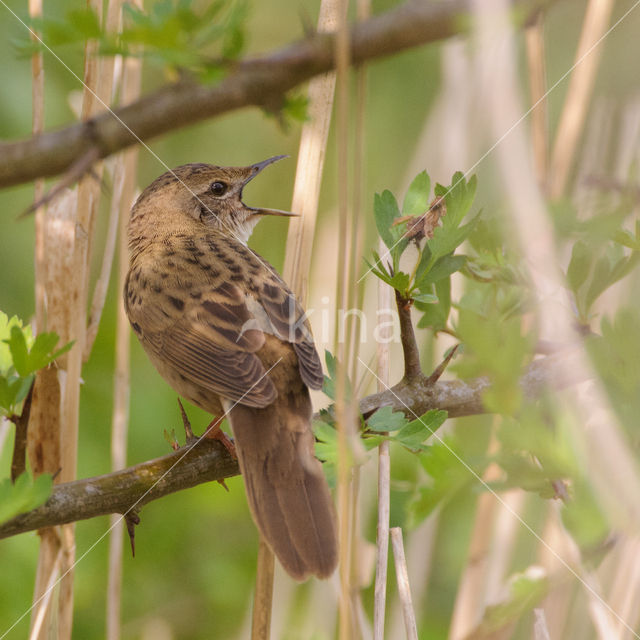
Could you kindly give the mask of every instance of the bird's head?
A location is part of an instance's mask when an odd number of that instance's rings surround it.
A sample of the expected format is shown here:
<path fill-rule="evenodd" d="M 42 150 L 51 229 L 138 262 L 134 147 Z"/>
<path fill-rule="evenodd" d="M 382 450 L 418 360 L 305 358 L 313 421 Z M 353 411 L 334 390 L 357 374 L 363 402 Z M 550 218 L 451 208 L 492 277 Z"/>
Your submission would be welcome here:
<path fill-rule="evenodd" d="M 130 240 L 138 234 L 138 228 L 166 230 L 177 225 L 195 231 L 199 225 L 216 229 L 246 243 L 253 229 L 263 215 L 293 216 L 297 214 L 274 209 L 249 207 L 242 200 L 243 187 L 267 166 L 285 157 L 281 155 L 244 167 L 226 167 L 197 163 L 180 166 L 160 176 L 144 190 L 133 207 L 130 222 Z"/>

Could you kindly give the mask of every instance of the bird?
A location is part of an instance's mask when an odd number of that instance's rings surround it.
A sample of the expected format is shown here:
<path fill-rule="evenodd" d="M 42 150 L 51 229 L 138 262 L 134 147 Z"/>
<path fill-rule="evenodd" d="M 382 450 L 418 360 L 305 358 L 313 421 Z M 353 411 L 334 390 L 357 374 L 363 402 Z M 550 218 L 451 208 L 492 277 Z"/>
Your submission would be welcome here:
<path fill-rule="evenodd" d="M 249 207 L 241 200 L 244 186 L 269 165 L 287 156 L 276 156 L 246 167 L 225 167 L 202 163 L 185 164 L 161 175 L 142 191 L 132 208 L 128 225 L 129 267 L 124 286 L 124 306 L 134 333 L 157 371 L 179 395 L 216 417 L 228 417 L 251 513 L 259 531 L 290 576 L 302 582 L 312 575 L 328 579 L 338 564 L 338 547 L 335 510 L 322 466 L 314 454 L 314 436 L 311 428 L 312 410 L 309 389 L 321 389 L 323 380 L 322 368 L 305 311 L 276 269 L 246 244 L 256 224 L 266 215 L 289 216 L 295 214 L 275 209 Z"/>

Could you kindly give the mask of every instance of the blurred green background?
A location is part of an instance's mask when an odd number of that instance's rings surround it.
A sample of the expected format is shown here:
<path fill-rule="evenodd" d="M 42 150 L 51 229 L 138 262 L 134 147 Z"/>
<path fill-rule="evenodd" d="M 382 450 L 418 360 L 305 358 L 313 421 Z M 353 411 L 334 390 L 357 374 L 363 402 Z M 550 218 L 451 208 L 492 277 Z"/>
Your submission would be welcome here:
<path fill-rule="evenodd" d="M 141 512 L 141 523 L 136 532 L 136 559 L 125 549 L 122 608 L 123 638 L 238 638 L 251 608 L 257 535 L 246 506 L 240 478 L 228 480 L 229 494 L 217 484 L 207 484 L 149 504 Z M 373 242 L 374 232 L 371 211 L 373 193 L 387 188 L 400 194 L 415 169 L 427 168 L 434 178 L 446 182 L 450 177 L 440 167 L 419 164 L 427 159 L 417 147 L 420 133 L 442 87 L 442 44 L 434 44 L 373 63 L 368 69 L 364 220 L 365 248 Z M 270 168 L 246 190 L 246 203 L 289 209 L 301 124 L 293 122 L 286 130 L 257 109 L 247 109 L 167 135 L 150 143 L 151 150 L 170 168 L 190 161 L 243 166 L 277 154 L 289 153 L 292 158 Z M 91 358 L 83 370 L 78 475 L 84 477 L 110 472 L 110 430 L 114 361 L 115 314 L 120 294 L 112 279 L 100 329 Z M 0 309 L 29 321 L 34 311 L 33 218 L 16 219 L 31 202 L 34 187 L 26 185 L 0 191 Z M 431 621 L 420 638 L 445 638 L 461 568 L 464 562 L 476 494 L 467 494 L 445 505 L 440 516 L 428 599 L 416 602 L 416 608 Z M 175 395 L 150 365 L 136 340 L 132 340 L 131 413 L 127 462 L 131 464 L 168 453 L 162 430 L 181 427 Z M 74 638 L 104 637 L 108 518 L 78 522 Z M 24 26 L 4 7 L 0 7 L 0 55 L 2 74 L 0 97 L 0 139 L 15 140 L 29 136 L 31 125 L 31 76 L 29 59 L 17 59 L 11 42 L 24 35 Z M 0 635 L 26 612 L 31 602 L 38 544 L 35 533 L 0 541 Z M 595 95 L 622 102 L 637 95 L 640 15 L 637 10 L 608 37 Z M 251 4 L 248 34 L 248 54 L 269 51 L 303 36 L 303 23 L 315 23 L 319 2 L 276 1 Z M 583 3 L 559 2 L 549 12 L 546 23 L 548 82 L 552 86 L 571 66 L 584 9 Z M 74 121 L 68 96 L 80 89 L 78 81 L 51 55 L 45 55 L 46 129 L 53 129 Z M 318 238 L 335 238 L 336 164 L 335 136 L 330 138 L 321 199 Z M 250 245 L 280 269 L 283 263 L 287 222 L 269 219 L 257 227 Z M 394 452 L 393 524 L 403 523 L 408 488 L 418 472 L 415 458 L 400 450 Z M 475 208 L 491 209 L 502 206 L 494 190 L 495 170 L 490 161 L 478 165 L 479 191 Z M 141 148 L 138 181 L 141 188 L 165 170 L 151 154 Z M 552 92 L 548 105 L 552 131 L 567 87 L 563 82 Z M 484 440 L 488 417 L 462 420 L 460 427 Z M 56 16 L 83 2 L 55 0 L 45 2 L 45 15 Z M 82 60 L 78 54 L 60 49 L 56 52 L 75 73 L 82 75 Z M 144 85 L 147 90 L 166 81 L 157 67 L 145 68 Z M 10 433 L 0 457 L 0 474 L 8 475 L 12 437 Z M 94 267 L 99 265 L 106 216 L 99 216 Z M 303 611 L 313 587 L 305 584 L 291 601 Z M 205 428 L 207 416 L 191 407 L 189 413 L 196 432 Z M 25 638 L 28 634 L 28 614 L 6 637 Z M 376 522 L 371 512 L 363 517 L 364 533 L 373 542 Z M 7 5 L 23 19 L 27 13 L 26 2 L 9 1 Z M 469 148 L 484 151 L 489 147 L 480 131 Z M 283 638 L 310 637 L 291 624 Z M 615 14 L 619 17 L 633 4 L 629 1 L 617 3 Z M 373 2 L 373 12 L 383 11 L 395 2 Z M 365 606 L 370 612 L 372 588 L 365 591 Z M 437 158 L 445 149 L 429 149 L 428 158 Z M 532 547 L 520 550 L 526 567 Z"/>

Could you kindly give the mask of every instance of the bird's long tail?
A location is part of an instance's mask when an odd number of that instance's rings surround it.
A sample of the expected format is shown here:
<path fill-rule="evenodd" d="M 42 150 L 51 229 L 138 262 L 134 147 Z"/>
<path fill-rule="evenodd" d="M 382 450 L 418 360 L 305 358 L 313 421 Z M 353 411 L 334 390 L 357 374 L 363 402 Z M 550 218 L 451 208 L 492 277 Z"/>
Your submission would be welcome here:
<path fill-rule="evenodd" d="M 244 478 L 249 505 L 258 528 L 287 572 L 296 580 L 303 580 L 311 574 L 325 579 L 335 570 L 338 558 L 338 549 L 335 516 L 331 495 L 319 461 L 314 457 L 314 439 L 311 429 L 311 405 L 308 392 L 303 393 L 280 394 L 273 404 L 264 408 L 252 408 L 236 404 L 231 410 L 229 416 L 235 439 L 240 467 Z"/>

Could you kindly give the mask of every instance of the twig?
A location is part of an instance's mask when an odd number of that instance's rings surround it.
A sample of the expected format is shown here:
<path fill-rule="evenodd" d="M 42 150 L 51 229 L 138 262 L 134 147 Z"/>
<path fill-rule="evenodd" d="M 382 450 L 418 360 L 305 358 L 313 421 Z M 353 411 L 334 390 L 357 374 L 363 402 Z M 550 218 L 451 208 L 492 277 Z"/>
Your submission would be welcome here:
<path fill-rule="evenodd" d="M 27 432 L 35 382 L 35 377 L 24 401 L 22 411 L 20 416 L 13 416 L 11 419 L 15 426 L 15 436 L 11 467 L 11 480 L 14 484 L 16 480 L 25 470 L 26 465 Z"/>
<path fill-rule="evenodd" d="M 422 373 L 420 362 L 420 356 L 413 325 L 411 318 L 411 311 L 412 301 L 404 298 L 399 291 L 395 290 L 395 295 L 399 318 L 401 341 L 404 357 L 404 367 L 405 365 L 404 378 L 407 381 L 413 381 L 424 377 Z"/>
<path fill-rule="evenodd" d="M 400 527 L 395 527 L 390 529 L 391 541 L 395 564 L 398 589 L 398 594 L 401 601 L 405 626 L 407 640 L 418 640 L 417 630 L 415 616 L 411 599 L 411 594 L 409 582 L 402 535 L 402 531 Z"/>
<path fill-rule="evenodd" d="M 147 141 L 164 133 L 243 107 L 272 105 L 281 101 L 286 92 L 315 76 L 329 71 L 334 65 L 334 34 L 317 34 L 263 57 L 240 62 L 226 78 L 214 87 L 187 80 L 168 85 L 116 111 L 98 116 L 89 121 L 32 137 L 22 141 L 0 144 L 0 186 L 8 186 L 25 182 L 35 178 L 55 176 L 65 171 L 91 148 L 96 148 L 101 159 L 141 140 Z M 467 30 L 469 21 L 461 19 L 467 14 L 467 0 L 454 0 L 444 3 L 408 2 L 394 9 L 354 25 L 350 37 L 350 58 L 353 66 L 368 60 L 388 56 L 413 47 L 444 39 Z M 514 15 L 524 22 L 549 1 L 543 0 L 516 0 Z"/>

